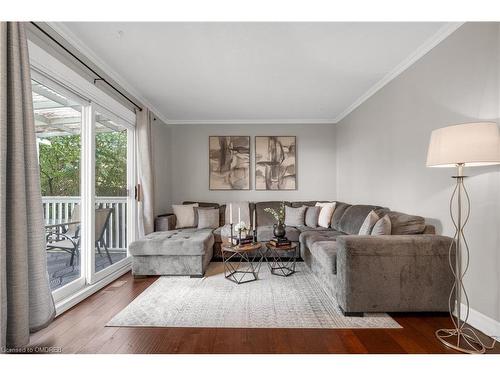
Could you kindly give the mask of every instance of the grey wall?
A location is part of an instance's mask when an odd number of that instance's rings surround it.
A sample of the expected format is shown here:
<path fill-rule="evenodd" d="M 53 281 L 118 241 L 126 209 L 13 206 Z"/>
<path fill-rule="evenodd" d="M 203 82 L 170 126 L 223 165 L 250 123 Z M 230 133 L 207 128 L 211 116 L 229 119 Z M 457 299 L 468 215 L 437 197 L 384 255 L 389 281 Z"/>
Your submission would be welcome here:
<path fill-rule="evenodd" d="M 180 125 L 172 127 L 172 203 L 179 203 L 185 200 L 194 200 L 220 202 L 244 200 L 254 201 L 275 200 L 336 199 L 335 125 L 264 125 L 260 124 L 248 125 Z M 294 191 L 254 191 L 254 135 L 293 135 L 297 137 L 297 168 L 298 178 L 297 185 L 298 189 Z M 208 139 L 210 135 L 251 135 L 251 191 L 210 191 L 208 187 Z"/>
<path fill-rule="evenodd" d="M 155 215 L 171 212 L 171 198 L 172 194 L 171 177 L 171 169 L 172 161 L 170 156 L 171 142 L 171 128 L 166 126 L 161 120 L 157 119 L 152 122 L 152 143 L 153 165 L 154 187 L 154 207 Z"/>
<path fill-rule="evenodd" d="M 448 206 L 454 181 L 450 178 L 454 169 L 425 168 L 426 155 L 430 134 L 433 129 L 457 123 L 479 120 L 499 120 L 499 29 L 496 23 L 467 23 L 410 68 L 373 96 L 337 125 L 337 191 L 339 200 L 350 202 L 362 202 L 385 205 L 397 210 L 422 215 L 436 223 L 440 232 L 450 236 L 454 231 L 449 217 Z M 500 169 L 496 167 L 484 167 L 465 170 L 470 177 L 466 181 L 472 201 L 472 212 L 466 232 L 471 252 L 471 262 L 466 281 L 466 287 L 469 294 L 472 308 L 500 322 Z"/>

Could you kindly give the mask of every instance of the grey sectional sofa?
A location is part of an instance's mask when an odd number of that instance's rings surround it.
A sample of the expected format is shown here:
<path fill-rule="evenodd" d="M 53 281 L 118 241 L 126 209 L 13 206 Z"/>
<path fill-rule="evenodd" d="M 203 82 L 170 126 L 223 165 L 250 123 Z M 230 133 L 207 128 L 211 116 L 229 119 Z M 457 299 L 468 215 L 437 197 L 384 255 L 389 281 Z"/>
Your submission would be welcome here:
<path fill-rule="evenodd" d="M 424 218 L 396 212 L 384 207 L 369 205 L 352 205 L 337 201 L 330 228 L 287 227 L 287 238 L 300 243 L 300 254 L 310 271 L 330 294 L 335 298 L 345 315 L 355 315 L 371 312 L 448 311 L 448 296 L 453 283 L 453 278 L 448 266 L 448 250 L 453 241 L 450 237 L 436 235 L 433 227 L 426 224 Z M 146 237 L 147 246 L 133 243 L 130 248 L 133 257 L 133 271 L 135 275 L 162 274 L 202 275 L 212 257 L 219 260 L 222 240 L 229 235 L 229 226 L 224 223 L 226 206 L 216 203 L 198 202 L 203 207 L 212 207 L 220 209 L 220 226 L 212 231 L 200 230 L 203 240 L 197 242 L 196 249 L 184 252 L 185 246 L 189 246 L 189 242 L 174 246 L 166 253 L 155 249 L 155 241 L 164 241 L 168 238 L 196 236 L 195 228 L 175 229 L 175 216 L 171 214 L 158 217 L 156 221 L 156 232 Z M 263 210 L 268 207 L 278 208 L 282 201 L 250 203 L 250 213 L 256 212 L 258 241 L 268 241 L 273 237 L 272 228 L 275 220 Z M 361 236 L 357 234 L 368 213 L 373 210 L 381 216 L 388 213 L 392 226 L 392 234 L 385 236 Z M 314 206 L 317 201 L 283 202 L 292 207 Z"/>

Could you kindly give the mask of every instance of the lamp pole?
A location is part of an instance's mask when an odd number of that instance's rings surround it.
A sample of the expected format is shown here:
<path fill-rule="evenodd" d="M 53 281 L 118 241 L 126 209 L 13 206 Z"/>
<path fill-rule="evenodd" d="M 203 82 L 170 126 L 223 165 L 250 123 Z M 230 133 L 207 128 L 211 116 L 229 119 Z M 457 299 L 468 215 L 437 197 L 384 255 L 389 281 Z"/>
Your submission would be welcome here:
<path fill-rule="evenodd" d="M 452 329 L 440 329 L 435 332 L 436 336 L 442 343 L 448 347 L 461 352 L 471 354 L 483 354 L 488 349 L 492 349 L 494 345 L 494 340 L 492 346 L 486 346 L 480 339 L 477 334 L 472 328 L 466 327 L 469 314 L 469 299 L 463 284 L 463 279 L 469 264 L 469 251 L 468 244 L 464 235 L 464 228 L 468 221 L 470 214 L 470 199 L 464 183 L 465 176 L 463 175 L 464 163 L 457 163 L 457 175 L 451 176 L 457 181 L 450 202 L 450 213 L 453 224 L 455 228 L 455 234 L 449 249 L 449 264 L 455 280 L 449 296 L 449 308 L 450 316 L 454 326 Z M 465 316 L 462 322 L 462 295 L 465 299 L 464 301 L 465 309 Z M 455 265 L 452 261 L 453 247 L 455 250 Z M 456 218 L 454 215 L 453 207 L 456 200 Z M 465 267 L 463 267 L 463 256 L 465 256 Z M 465 198 L 465 207 L 462 206 L 464 196 Z"/>

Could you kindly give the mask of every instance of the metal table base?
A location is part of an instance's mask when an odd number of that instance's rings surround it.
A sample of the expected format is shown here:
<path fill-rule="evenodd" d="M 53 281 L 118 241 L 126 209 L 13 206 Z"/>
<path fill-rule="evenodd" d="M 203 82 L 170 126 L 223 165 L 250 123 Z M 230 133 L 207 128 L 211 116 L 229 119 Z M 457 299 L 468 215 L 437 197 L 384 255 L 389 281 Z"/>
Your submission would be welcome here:
<path fill-rule="evenodd" d="M 296 269 L 296 263 L 298 256 L 298 248 L 297 244 L 293 244 L 290 248 L 277 249 L 273 246 L 267 244 L 266 246 L 269 252 L 268 259 L 268 265 L 270 270 L 273 275 L 287 277 L 295 273 Z M 279 253 L 280 252 L 294 253 L 288 257 L 281 257 Z"/>
<path fill-rule="evenodd" d="M 261 248 L 254 250 L 256 252 L 252 257 L 249 251 L 234 251 L 222 249 L 222 255 L 224 267 L 224 272 L 225 278 L 237 284 L 241 284 L 258 280 L 258 275 L 262 262 L 266 257 L 266 252 Z M 226 253 L 230 253 L 230 255 L 226 257 Z"/>

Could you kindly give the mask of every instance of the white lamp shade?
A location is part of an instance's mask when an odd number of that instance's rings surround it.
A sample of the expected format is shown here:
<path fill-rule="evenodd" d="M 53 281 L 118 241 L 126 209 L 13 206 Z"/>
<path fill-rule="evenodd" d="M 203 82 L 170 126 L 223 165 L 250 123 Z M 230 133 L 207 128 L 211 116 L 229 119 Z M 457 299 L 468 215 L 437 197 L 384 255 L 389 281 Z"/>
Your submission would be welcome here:
<path fill-rule="evenodd" d="M 463 164 L 466 166 L 479 166 L 500 164 L 500 134 L 498 124 L 490 122 L 481 122 L 477 123 L 469 123 L 445 127 L 432 131 L 427 158 L 427 167 L 454 167 L 458 164 Z"/>

